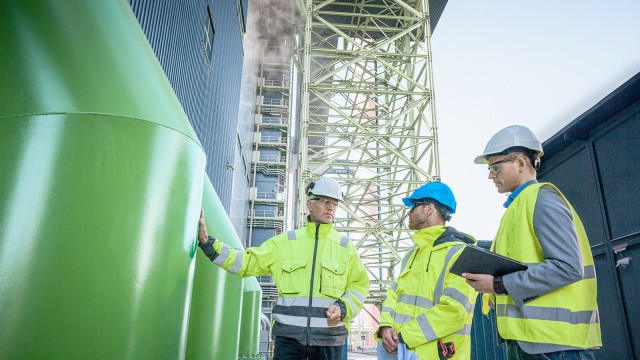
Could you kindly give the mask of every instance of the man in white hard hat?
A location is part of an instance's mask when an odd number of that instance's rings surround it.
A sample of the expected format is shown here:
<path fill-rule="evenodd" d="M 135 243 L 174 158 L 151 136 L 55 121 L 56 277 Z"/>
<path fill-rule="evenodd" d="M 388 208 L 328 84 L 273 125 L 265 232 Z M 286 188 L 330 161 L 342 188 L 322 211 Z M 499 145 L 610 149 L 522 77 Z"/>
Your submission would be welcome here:
<path fill-rule="evenodd" d="M 543 152 L 542 146 L 531 130 L 523 126 L 515 125 L 501 130 L 494 135 L 487 144 L 483 153 L 474 159 L 476 164 L 488 164 L 489 179 L 493 181 L 499 193 L 511 193 L 504 205 L 506 209 L 492 247 L 493 251 L 529 265 L 528 269 L 495 278 L 487 274 L 463 274 L 471 286 L 484 294 L 484 311 L 488 313 L 489 305 L 494 305 L 496 310 L 498 334 L 507 341 L 508 359 L 595 359 L 594 350 L 602 345 L 598 311 L 595 267 L 588 239 L 579 216 L 558 188 L 550 183 L 537 183 L 537 172 Z"/>
<path fill-rule="evenodd" d="M 475 244 L 475 238 L 444 225 L 455 211 L 457 206 L 453 192 L 446 184 L 439 182 L 430 182 L 417 189 L 407 198 L 401 199 L 409 209 L 409 228 L 416 231 L 412 237 L 416 246 L 406 254 L 401 264 L 399 278 L 387 289 L 387 296 L 382 307 L 379 329 L 377 333 L 383 348 L 378 350 L 378 359 L 387 359 L 391 354 L 403 359 L 471 359 L 471 340 L 470 333 L 477 292 L 460 277 L 449 273 L 449 269 L 467 244 Z"/>
<path fill-rule="evenodd" d="M 199 245 L 209 259 L 222 268 L 241 277 L 271 275 L 278 289 L 279 299 L 272 311 L 274 323 L 272 333 L 275 337 L 274 360 L 320 359 L 341 360 L 350 322 L 360 311 L 369 291 L 369 278 L 353 243 L 345 236 L 333 229 L 333 223 L 338 203 L 344 198 L 339 185 L 333 178 L 321 177 L 318 181 L 310 183 L 306 190 L 308 214 L 306 227 L 280 234 L 267 240 L 258 247 L 247 248 L 244 252 L 240 252 L 207 235 L 203 213 L 200 218 Z"/>

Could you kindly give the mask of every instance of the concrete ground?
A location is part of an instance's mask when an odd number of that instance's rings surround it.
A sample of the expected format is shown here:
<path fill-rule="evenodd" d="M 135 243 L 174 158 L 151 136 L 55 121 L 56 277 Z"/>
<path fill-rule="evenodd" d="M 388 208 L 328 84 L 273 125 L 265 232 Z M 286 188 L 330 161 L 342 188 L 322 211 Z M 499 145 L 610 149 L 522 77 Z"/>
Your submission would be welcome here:
<path fill-rule="evenodd" d="M 377 359 L 376 354 L 367 353 L 349 352 L 348 355 L 348 360 L 366 360 Z"/>

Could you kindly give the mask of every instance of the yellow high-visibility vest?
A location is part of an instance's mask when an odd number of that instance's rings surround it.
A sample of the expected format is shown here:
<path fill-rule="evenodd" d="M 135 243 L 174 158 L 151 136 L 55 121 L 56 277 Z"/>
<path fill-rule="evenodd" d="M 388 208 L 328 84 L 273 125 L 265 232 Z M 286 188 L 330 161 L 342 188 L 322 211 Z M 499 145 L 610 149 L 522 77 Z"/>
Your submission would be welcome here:
<path fill-rule="evenodd" d="M 496 310 L 498 331 L 503 338 L 530 342 L 571 346 L 579 348 L 594 348 L 602 345 L 597 300 L 597 288 L 594 262 L 587 236 L 580 218 L 560 190 L 550 183 L 540 183 L 527 186 L 507 209 L 501 221 L 494 245 L 497 253 L 531 265 L 544 261 L 541 246 L 532 226 L 534 210 L 539 191 L 544 185 L 554 189 L 567 205 L 572 214 L 582 256 L 584 271 L 583 279 L 529 301 L 522 306 L 516 306 L 509 295 L 496 295 Z"/>

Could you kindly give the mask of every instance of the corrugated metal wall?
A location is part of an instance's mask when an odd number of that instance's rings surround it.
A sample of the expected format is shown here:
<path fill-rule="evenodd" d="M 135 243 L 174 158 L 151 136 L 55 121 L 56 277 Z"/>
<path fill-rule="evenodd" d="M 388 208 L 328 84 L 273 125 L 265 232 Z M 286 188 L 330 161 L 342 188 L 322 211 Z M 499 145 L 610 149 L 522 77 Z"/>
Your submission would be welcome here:
<path fill-rule="evenodd" d="M 448 0 L 429 0 L 430 15 L 431 17 L 430 22 L 431 28 L 431 32 L 434 33 L 436 29 L 437 24 L 443 13 L 448 2 Z"/>
<path fill-rule="evenodd" d="M 243 60 L 242 30 L 245 26 L 239 23 L 239 19 L 246 19 L 246 13 L 237 1 L 211 0 L 207 1 L 197 0 L 174 1 L 168 0 L 130 0 L 130 4 L 195 130 L 207 153 L 207 172 L 228 214 L 230 209 L 232 186 L 238 146 L 238 119 Z M 210 62 L 206 60 L 202 44 L 209 21 L 207 6 L 209 7 L 215 33 Z M 233 224 L 237 230 L 244 228 L 245 224 Z M 248 5 L 247 0 L 242 0 L 241 5 Z M 236 218 L 236 221 L 244 221 L 244 218 Z"/>
<path fill-rule="evenodd" d="M 603 340 L 603 347 L 595 353 L 598 359 L 637 359 L 640 354 L 640 289 L 638 283 L 640 272 L 640 156 L 640 73 L 543 144 L 545 151 L 539 179 L 556 184 L 570 201 L 583 221 L 592 247 L 598 278 L 598 300 Z"/>
<path fill-rule="evenodd" d="M 255 117 L 256 97 L 256 88 L 258 73 L 258 59 L 259 47 L 256 43 L 257 34 L 251 31 L 252 27 L 246 24 L 247 32 L 244 37 L 244 57 L 237 130 L 237 145 L 235 157 L 234 176 L 231 198 L 231 203 L 229 216 L 240 238 L 244 242 L 245 246 L 249 246 L 248 235 L 247 219 L 249 208 L 249 198 L 252 173 L 251 164 L 254 147 L 253 138 L 253 133 Z M 247 9 L 248 4 L 247 0 L 243 0 L 243 15 L 246 23 L 247 16 L 250 20 L 255 17 L 254 8 Z"/>

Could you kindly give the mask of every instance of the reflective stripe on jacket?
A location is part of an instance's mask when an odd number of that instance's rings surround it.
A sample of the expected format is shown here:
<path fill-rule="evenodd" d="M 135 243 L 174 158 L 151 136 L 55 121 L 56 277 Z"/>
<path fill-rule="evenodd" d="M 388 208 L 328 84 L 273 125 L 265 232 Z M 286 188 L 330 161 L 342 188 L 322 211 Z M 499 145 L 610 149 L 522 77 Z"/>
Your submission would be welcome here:
<path fill-rule="evenodd" d="M 601 346 L 601 335 L 597 302 L 597 290 L 594 263 L 589 243 L 581 220 L 569 202 L 555 186 L 549 183 L 539 183 L 527 186 L 507 209 L 503 217 L 494 243 L 496 252 L 532 266 L 545 260 L 537 237 L 532 227 L 534 210 L 539 191 L 542 186 L 548 186 L 554 189 L 567 205 L 572 214 L 582 256 L 584 270 L 582 280 L 535 298 L 518 307 L 508 295 L 495 295 L 498 331 L 503 338 L 538 343 L 563 345 L 581 348 L 590 348 Z"/>
<path fill-rule="evenodd" d="M 217 240 L 213 246 L 219 254 L 214 262 L 223 268 L 242 277 L 253 276 L 272 275 L 278 289 L 280 297 L 272 312 L 274 322 L 273 335 L 294 338 L 303 344 L 317 346 L 336 346 L 344 344 L 348 333 L 348 326 L 351 319 L 360 312 L 369 290 L 369 280 L 365 269 L 353 244 L 349 239 L 333 229 L 333 225 L 308 222 L 304 228 L 280 234 L 267 240 L 259 247 L 248 248 L 242 253 Z M 337 300 L 341 300 L 346 305 L 347 313 L 343 321 L 335 326 L 328 326 L 326 311 Z"/>
<path fill-rule="evenodd" d="M 399 277 L 387 291 L 387 297 L 383 304 L 380 325 L 392 327 L 401 334 L 403 340 L 411 350 L 418 354 L 421 359 L 438 359 L 438 342 L 453 343 L 455 354 L 451 359 L 469 359 L 471 352 L 470 332 L 477 293 L 463 278 L 447 272 L 464 247 L 465 243 L 475 243 L 475 239 L 450 227 L 435 226 L 423 229 L 414 234 L 413 238 L 417 246 L 404 257 Z"/>

